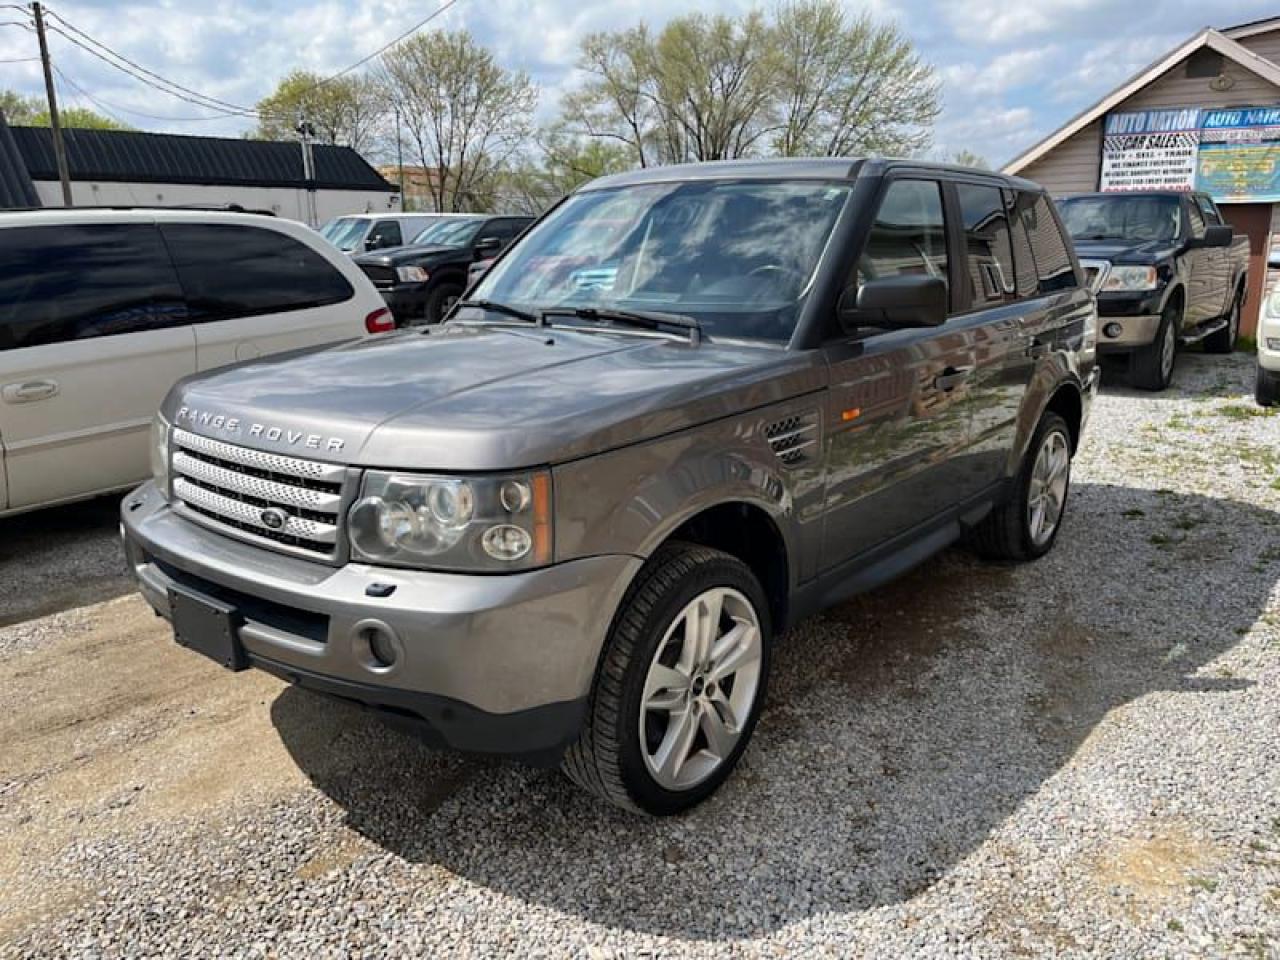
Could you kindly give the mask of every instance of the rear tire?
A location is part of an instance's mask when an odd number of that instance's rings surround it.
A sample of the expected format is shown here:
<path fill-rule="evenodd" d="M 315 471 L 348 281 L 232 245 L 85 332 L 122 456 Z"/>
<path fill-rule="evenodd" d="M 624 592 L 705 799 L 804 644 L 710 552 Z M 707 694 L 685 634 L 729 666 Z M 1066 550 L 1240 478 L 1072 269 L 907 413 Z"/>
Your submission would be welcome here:
<path fill-rule="evenodd" d="M 1048 553 L 1055 543 L 1065 512 L 1069 490 L 1071 459 L 1071 434 L 1065 421 L 1056 413 L 1046 411 L 1037 428 L 1015 481 L 1013 494 L 966 535 L 967 545 L 983 559 L 1001 562 L 1024 562 L 1034 560 Z M 1037 504 L 1045 509 L 1045 514 L 1037 515 Z"/>
<path fill-rule="evenodd" d="M 1280 372 L 1268 371 L 1259 365 L 1256 369 L 1255 394 L 1256 401 L 1260 406 L 1269 407 L 1280 405 Z"/>
<path fill-rule="evenodd" d="M 424 311 L 425 322 L 429 324 L 440 324 L 452 306 L 463 294 L 464 289 L 460 284 L 446 282 L 441 284 L 431 291 L 427 298 Z"/>
<path fill-rule="evenodd" d="M 1215 354 L 1228 354 L 1234 351 L 1238 337 L 1241 317 L 1241 294 L 1237 294 L 1227 315 L 1227 326 L 1215 332 L 1204 339 L 1204 346 L 1205 352 Z"/>
<path fill-rule="evenodd" d="M 1152 343 L 1133 353 L 1131 363 L 1131 380 L 1138 389 L 1156 392 L 1165 390 L 1171 381 L 1176 358 L 1178 333 L 1181 325 L 1181 307 L 1175 303 L 1166 306 L 1162 314 L 1162 319 Z"/>
<path fill-rule="evenodd" d="M 564 773 L 582 788 L 622 808 L 655 815 L 675 814 L 704 800 L 728 777 L 749 742 L 765 698 L 772 630 L 764 591 L 750 569 L 735 557 L 706 547 L 675 542 L 661 548 L 645 566 L 623 600 L 605 644 L 590 698 L 584 730 L 561 762 Z"/>

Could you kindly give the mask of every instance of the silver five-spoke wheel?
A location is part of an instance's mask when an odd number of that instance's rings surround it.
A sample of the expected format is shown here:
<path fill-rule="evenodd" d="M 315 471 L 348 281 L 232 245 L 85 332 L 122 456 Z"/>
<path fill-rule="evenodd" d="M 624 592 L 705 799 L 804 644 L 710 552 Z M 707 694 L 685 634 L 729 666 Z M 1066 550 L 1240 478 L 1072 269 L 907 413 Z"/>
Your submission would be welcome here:
<path fill-rule="evenodd" d="M 1070 451 L 1066 436 L 1059 430 L 1050 430 L 1043 438 L 1032 469 L 1027 500 L 1028 528 L 1031 539 L 1036 546 L 1043 546 L 1053 535 L 1061 519 L 1068 485 L 1070 468 Z"/>
<path fill-rule="evenodd" d="M 1167 383 L 1172 375 L 1176 355 L 1177 341 L 1177 331 L 1172 323 L 1166 323 L 1164 329 L 1163 339 L 1161 344 L 1160 367 L 1162 381 Z"/>
<path fill-rule="evenodd" d="M 708 778 L 734 752 L 757 697 L 760 676 L 762 637 L 759 618 L 750 601 L 737 590 L 717 586 L 698 595 L 678 614 L 658 645 L 644 683 L 639 721 L 641 751 L 650 774 L 658 784 L 669 790 L 687 790 Z"/>

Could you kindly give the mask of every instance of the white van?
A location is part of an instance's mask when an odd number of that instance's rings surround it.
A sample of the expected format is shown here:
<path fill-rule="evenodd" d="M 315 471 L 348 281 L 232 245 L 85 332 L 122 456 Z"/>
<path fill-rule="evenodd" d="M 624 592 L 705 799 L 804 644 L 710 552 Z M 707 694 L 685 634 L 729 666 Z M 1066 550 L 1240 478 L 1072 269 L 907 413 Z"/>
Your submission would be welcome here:
<path fill-rule="evenodd" d="M 0 213 L 0 516 L 131 487 L 149 473 L 149 433 L 152 416 L 172 384 L 187 375 L 259 356 L 346 340 L 395 328 L 378 292 L 360 269 L 302 224 L 260 215 L 181 210 L 70 210 Z"/>

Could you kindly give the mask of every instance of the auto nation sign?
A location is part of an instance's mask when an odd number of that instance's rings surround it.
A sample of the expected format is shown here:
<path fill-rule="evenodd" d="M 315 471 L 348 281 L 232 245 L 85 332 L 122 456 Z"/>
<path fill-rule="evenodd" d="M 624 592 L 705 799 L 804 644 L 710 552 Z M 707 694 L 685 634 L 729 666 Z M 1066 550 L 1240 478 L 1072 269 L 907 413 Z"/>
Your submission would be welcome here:
<path fill-rule="evenodd" d="M 1184 108 L 1109 114 L 1105 119 L 1100 187 L 1105 192 L 1156 190 L 1204 190 L 1220 202 L 1280 202 L 1280 106 L 1213 109 Z"/>

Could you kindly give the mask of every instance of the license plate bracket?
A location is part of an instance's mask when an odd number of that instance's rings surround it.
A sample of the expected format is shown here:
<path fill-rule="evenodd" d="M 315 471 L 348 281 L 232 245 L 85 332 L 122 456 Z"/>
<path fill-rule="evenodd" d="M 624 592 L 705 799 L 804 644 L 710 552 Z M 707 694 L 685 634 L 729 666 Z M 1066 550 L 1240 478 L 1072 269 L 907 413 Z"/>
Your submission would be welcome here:
<path fill-rule="evenodd" d="M 168 594 L 176 643 L 216 661 L 231 671 L 240 671 L 249 668 L 248 660 L 237 633 L 243 620 L 234 606 L 215 599 L 195 595 L 170 587 Z"/>

